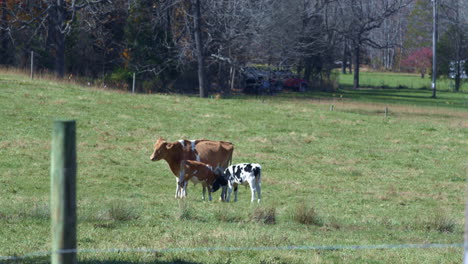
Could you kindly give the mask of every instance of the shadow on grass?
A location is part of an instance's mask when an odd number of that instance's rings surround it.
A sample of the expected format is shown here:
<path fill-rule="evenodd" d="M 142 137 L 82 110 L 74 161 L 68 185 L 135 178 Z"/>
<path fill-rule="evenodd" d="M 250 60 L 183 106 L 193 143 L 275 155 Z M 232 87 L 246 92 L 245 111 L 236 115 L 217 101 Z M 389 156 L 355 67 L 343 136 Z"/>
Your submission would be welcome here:
<path fill-rule="evenodd" d="M 187 261 L 177 258 L 173 258 L 175 259 L 160 261 L 161 260 L 142 261 L 138 261 L 116 260 L 81 260 L 83 261 L 78 260 L 78 264 L 200 264 L 200 262 Z M 0 261 L 0 263 L 5 264 L 48 264 L 52 262 L 50 256 L 42 256 L 40 257 L 31 257 L 23 259 L 17 260 Z"/>
<path fill-rule="evenodd" d="M 418 89 L 413 89 L 404 87 L 366 88 L 354 89 L 350 86 L 341 86 L 341 88 L 334 92 L 329 92 L 312 90 L 305 93 L 291 92 L 278 94 L 278 96 L 284 98 L 324 101 L 347 100 L 354 100 L 362 102 L 384 103 L 413 105 L 424 106 L 451 107 L 464 108 L 468 108 L 468 93 L 461 92 L 455 93 L 448 91 L 437 91 L 436 98 L 432 98 L 432 90 L 424 88 Z"/>
<path fill-rule="evenodd" d="M 424 99 L 431 98 L 432 94 L 432 90 L 427 88 L 421 88 L 415 89 L 417 88 L 397 87 L 363 87 L 356 89 L 352 88 L 352 86 L 341 86 L 338 92 L 343 93 L 352 94 L 356 94 L 364 96 L 395 96 L 413 98 L 419 98 Z M 443 91 L 441 90 L 436 92 L 441 92 L 445 93 L 450 91 Z"/>
<path fill-rule="evenodd" d="M 455 93 L 447 90 L 437 90 L 436 98 L 432 98 L 432 89 L 428 88 L 410 88 L 401 86 L 395 87 L 366 87 L 355 89 L 351 86 L 342 84 L 338 90 L 332 92 L 316 90 L 310 90 L 306 92 L 298 92 L 287 90 L 271 95 L 226 94 L 222 96 L 222 100 L 257 100 L 263 103 L 272 102 L 279 100 L 289 99 L 294 100 L 309 100 L 321 102 L 344 101 L 350 100 L 367 103 L 399 104 L 417 106 L 445 107 L 452 108 L 468 108 L 468 93 L 464 92 Z"/>

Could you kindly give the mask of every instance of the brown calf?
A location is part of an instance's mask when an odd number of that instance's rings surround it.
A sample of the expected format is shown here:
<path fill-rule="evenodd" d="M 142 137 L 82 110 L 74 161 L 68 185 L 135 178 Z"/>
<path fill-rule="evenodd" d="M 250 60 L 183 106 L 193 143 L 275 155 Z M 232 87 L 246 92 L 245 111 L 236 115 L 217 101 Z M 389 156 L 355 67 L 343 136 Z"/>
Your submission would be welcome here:
<path fill-rule="evenodd" d="M 205 163 L 215 168 L 225 169 L 231 164 L 234 147 L 232 143 L 223 141 L 199 140 L 181 140 L 173 142 L 166 142 L 163 138 L 159 138 L 154 145 L 154 150 L 150 158 L 153 161 L 157 161 L 163 159 L 167 162 L 172 172 L 176 177 L 176 192 L 175 197 L 177 198 L 181 197 L 181 187 L 179 183 L 185 174 L 185 167 L 181 165 L 183 160 L 193 160 Z M 225 189 L 221 194 L 223 201 L 225 197 Z M 203 195 L 206 191 L 205 190 L 206 186 L 203 186 Z"/>
<path fill-rule="evenodd" d="M 203 187 L 203 200 L 205 196 L 205 188 L 208 188 L 209 199 L 211 202 L 212 198 L 211 196 L 212 188 L 213 184 L 218 177 L 222 177 L 223 170 L 219 168 L 215 169 L 208 164 L 192 160 L 181 161 L 184 168 L 184 174 L 183 178 L 179 182 L 180 186 L 182 189 L 182 197 L 186 197 L 186 187 L 189 180 L 194 184 L 201 183 Z M 227 181 L 226 181 L 224 185 L 225 186 L 227 185 Z"/>

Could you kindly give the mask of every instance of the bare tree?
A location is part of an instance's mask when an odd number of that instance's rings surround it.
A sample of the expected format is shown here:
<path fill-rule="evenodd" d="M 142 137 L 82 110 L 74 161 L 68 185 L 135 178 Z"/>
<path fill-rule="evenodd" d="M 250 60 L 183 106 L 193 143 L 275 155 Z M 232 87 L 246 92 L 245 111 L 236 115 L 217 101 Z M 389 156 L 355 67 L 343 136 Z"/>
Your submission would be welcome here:
<path fill-rule="evenodd" d="M 202 36 L 201 21 L 201 7 L 200 0 L 194 0 L 193 7 L 194 32 L 198 68 L 199 93 L 200 97 L 207 97 L 206 86 L 205 62 Z"/>
<path fill-rule="evenodd" d="M 5 0 L 0 0 L 0 13 L 1 11 L 0 18 L 0 63 L 2 64 L 6 64 L 10 63 L 9 60 L 10 56 L 7 54 L 9 54 L 8 50 L 10 49 L 10 30 L 8 18 L 8 11 L 7 1 Z"/>
<path fill-rule="evenodd" d="M 110 4 L 111 0 L 46 0 L 34 1 L 29 0 L 16 2 L 9 10 L 12 22 L 14 21 L 16 31 L 22 31 L 27 30 L 29 39 L 25 42 L 30 43 L 42 32 L 45 37 L 49 54 L 54 57 L 54 68 L 58 77 L 63 77 L 65 69 L 65 51 L 66 37 L 71 31 L 73 24 L 76 20 L 77 13 L 86 8 L 94 7 L 104 3 Z"/>
<path fill-rule="evenodd" d="M 332 3 L 337 7 L 337 12 L 335 17 L 339 23 L 335 30 L 351 42 L 352 47 L 352 51 L 354 55 L 354 75 L 353 88 L 359 88 L 359 72 L 361 53 L 364 47 L 369 46 L 377 48 L 384 48 L 387 46 L 376 42 L 375 40 L 371 38 L 371 32 L 381 27 L 385 20 L 398 13 L 401 9 L 407 5 L 411 0 L 380 0 L 376 1 L 356 0 L 344 0 Z"/>
<path fill-rule="evenodd" d="M 375 48 L 371 46 L 368 46 L 368 54 L 371 60 L 372 67 L 377 68 L 382 68 L 385 70 L 394 70 L 398 68 L 397 62 L 399 63 L 397 56 L 401 56 L 401 51 L 403 47 L 403 33 L 406 23 L 406 18 L 408 14 L 408 8 L 405 8 L 396 14 L 384 20 L 382 26 L 370 32 L 370 38 L 376 42 L 380 48 Z"/>

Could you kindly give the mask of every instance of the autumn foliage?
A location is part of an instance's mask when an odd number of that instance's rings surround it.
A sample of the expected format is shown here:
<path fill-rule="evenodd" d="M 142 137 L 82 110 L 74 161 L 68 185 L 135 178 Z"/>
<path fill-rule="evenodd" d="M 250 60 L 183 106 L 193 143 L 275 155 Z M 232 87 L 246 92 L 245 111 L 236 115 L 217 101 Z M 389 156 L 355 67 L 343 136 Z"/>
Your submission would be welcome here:
<path fill-rule="evenodd" d="M 412 67 L 416 69 L 421 75 L 421 78 L 424 78 L 424 76 L 428 69 L 432 68 L 432 49 L 429 47 L 425 47 L 417 49 L 411 53 L 403 60 L 402 59 L 401 65 L 404 67 Z"/>

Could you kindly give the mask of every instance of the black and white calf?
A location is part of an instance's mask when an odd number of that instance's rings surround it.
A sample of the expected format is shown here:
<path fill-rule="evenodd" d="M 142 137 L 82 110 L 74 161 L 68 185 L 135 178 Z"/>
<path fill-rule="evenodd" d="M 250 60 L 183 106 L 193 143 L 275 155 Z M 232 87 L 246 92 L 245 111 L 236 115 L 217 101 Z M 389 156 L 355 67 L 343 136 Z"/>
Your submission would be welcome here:
<path fill-rule="evenodd" d="M 234 194 L 235 196 L 234 201 L 237 201 L 237 193 L 238 185 L 244 185 L 249 184 L 251 191 L 251 202 L 255 201 L 255 191 L 257 194 L 257 201 L 260 202 L 261 198 L 261 165 L 254 163 L 242 163 L 240 164 L 232 165 L 226 168 L 223 174 L 223 177 L 219 177 L 213 184 L 213 192 L 220 188 L 221 186 L 225 186 L 227 180 L 228 190 L 226 201 L 229 202 L 231 193 L 234 187 Z"/>

